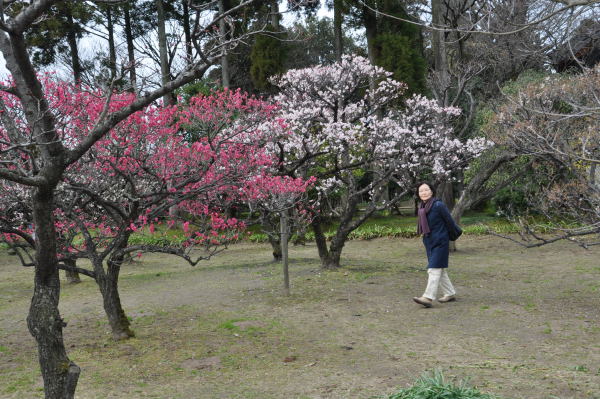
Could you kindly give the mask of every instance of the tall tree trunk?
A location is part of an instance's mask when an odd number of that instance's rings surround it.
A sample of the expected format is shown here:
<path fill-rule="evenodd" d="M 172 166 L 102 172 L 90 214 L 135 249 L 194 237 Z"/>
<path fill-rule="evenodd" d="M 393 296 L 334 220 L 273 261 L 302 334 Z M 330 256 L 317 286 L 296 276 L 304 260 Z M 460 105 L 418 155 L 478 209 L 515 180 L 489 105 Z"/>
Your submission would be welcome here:
<path fill-rule="evenodd" d="M 444 106 L 448 106 L 449 102 L 449 94 L 448 90 L 450 86 L 450 77 L 447 56 L 445 33 L 443 30 L 434 30 L 432 33 L 432 46 L 434 58 L 434 70 L 438 80 L 437 85 L 438 101 Z M 446 27 L 444 19 L 444 4 L 443 0 L 432 0 L 432 23 L 435 28 L 442 29 Z"/>
<path fill-rule="evenodd" d="M 71 284 L 76 284 L 81 282 L 81 280 L 78 272 L 76 271 L 70 270 L 66 270 L 65 272 L 66 274 L 67 282 Z M 76 260 L 74 259 L 66 259 L 63 261 L 66 266 L 75 267 L 76 267 Z"/>
<path fill-rule="evenodd" d="M 97 280 L 103 299 L 103 304 L 105 312 L 108 318 L 112 334 L 115 340 L 123 340 L 135 336 L 134 332 L 130 329 L 130 323 L 123 309 L 118 290 L 118 281 L 120 269 L 123 259 L 121 256 L 119 259 L 108 261 L 108 269 L 106 273 L 102 275 L 98 274 Z"/>
<path fill-rule="evenodd" d="M 62 330 L 65 325 L 61 317 L 58 309 L 60 290 L 60 281 L 57 267 L 58 263 L 56 249 L 56 233 L 52 216 L 53 210 L 53 195 L 52 188 L 37 188 L 33 198 L 33 214 L 35 223 L 36 243 L 36 260 L 34 284 L 34 291 L 27 320 L 28 328 L 38 345 L 38 351 L 39 361 L 44 382 L 45 398 L 50 399 L 61 399 L 73 397 L 80 370 L 67 356 L 62 334 Z"/>
<path fill-rule="evenodd" d="M 114 26 L 111 7 L 110 5 L 107 5 L 106 11 L 107 21 L 108 38 L 109 50 L 109 68 L 111 72 L 111 79 L 115 78 L 117 74 L 116 63 L 116 50 L 114 36 Z"/>
<path fill-rule="evenodd" d="M 230 72 L 227 51 L 224 45 L 221 49 L 221 64 L 222 86 L 225 88 L 230 88 Z M 221 45 L 227 41 L 226 32 L 226 22 L 223 18 L 219 20 L 219 29 L 221 40 Z M 218 2 L 219 14 L 223 14 L 226 10 L 224 0 L 219 0 Z"/>
<path fill-rule="evenodd" d="M 182 0 L 183 14 L 183 22 L 182 20 L 183 25 L 184 35 L 186 54 L 187 63 L 191 63 L 193 58 L 193 50 L 191 36 L 190 16 L 189 11 L 188 0 Z"/>
<path fill-rule="evenodd" d="M 376 14 L 370 9 L 365 6 L 362 14 L 363 22 L 365 29 L 365 33 L 367 41 L 368 58 L 374 66 L 378 57 L 378 53 L 375 44 L 375 40 L 377 36 L 377 21 Z"/>
<path fill-rule="evenodd" d="M 132 31 L 130 12 L 130 5 L 125 3 L 124 8 L 124 30 L 126 39 L 128 56 L 129 67 L 129 75 L 131 87 L 130 86 L 130 91 L 137 94 L 137 85 L 136 64 L 134 43 Z"/>
<path fill-rule="evenodd" d="M 334 10 L 334 22 L 333 20 L 334 28 L 334 40 L 335 54 L 335 58 L 338 63 L 341 59 L 343 52 L 343 34 L 342 29 L 343 19 L 342 6 L 343 0 L 334 0 L 333 4 Z"/>
<path fill-rule="evenodd" d="M 503 36 L 499 39 L 505 41 L 505 45 L 509 60 L 509 63 L 511 70 L 509 77 L 511 79 L 516 79 L 523 69 L 523 65 L 527 58 L 531 57 L 531 52 L 527 48 L 527 39 L 531 40 L 531 32 L 524 30 L 513 35 Z M 515 0 L 513 4 L 510 23 L 507 29 L 514 29 L 513 26 L 523 26 L 527 24 L 529 5 L 529 0 Z"/>
<path fill-rule="evenodd" d="M 444 106 L 448 106 L 450 101 L 449 96 L 450 80 L 450 76 L 447 58 L 446 35 L 443 30 L 434 30 L 432 33 L 432 45 L 434 61 L 434 70 L 437 77 L 437 88 L 433 88 L 438 94 L 437 98 L 438 102 Z M 443 0 L 432 0 L 432 23 L 435 28 L 442 29 L 446 26 L 444 18 L 444 4 Z M 452 184 L 449 180 L 444 180 L 438 186 L 438 195 L 447 206 L 451 210 L 454 205 L 454 194 Z M 451 249 L 455 250 L 455 246 Z"/>
<path fill-rule="evenodd" d="M 270 23 L 275 31 L 279 31 L 280 27 L 280 17 L 278 3 L 280 2 L 277 0 L 269 0 L 270 4 L 269 6 L 270 10 Z"/>
<path fill-rule="evenodd" d="M 71 63 L 73 71 L 73 78 L 76 85 L 80 84 L 82 75 L 82 69 L 78 52 L 77 37 L 74 29 L 69 29 L 67 33 L 67 41 L 70 49 L 71 59 Z M 67 15 L 69 25 L 74 26 L 73 16 L 69 12 Z"/>
<path fill-rule="evenodd" d="M 454 195 L 454 191 L 452 183 L 450 180 L 444 180 L 438 185 L 437 190 L 437 195 L 451 211 L 454 207 L 455 202 Z"/>
<path fill-rule="evenodd" d="M 329 256 L 329 252 L 325 235 L 323 231 L 322 220 L 318 215 L 311 222 L 311 226 L 315 235 L 315 242 L 317 246 L 319 256 L 321 260 L 322 267 L 326 258 L 327 260 Z"/>
<path fill-rule="evenodd" d="M 282 252 L 282 261 L 284 280 L 284 295 L 289 296 L 290 294 L 289 272 L 288 251 L 288 239 L 289 235 L 288 226 L 288 214 L 287 210 L 281 212 L 280 219 L 280 225 L 281 239 L 280 237 Z"/>
<path fill-rule="evenodd" d="M 170 72 L 167 48 L 166 25 L 166 18 L 165 16 L 163 0 L 156 0 L 157 12 L 158 40 L 161 74 L 161 81 L 163 86 L 167 84 L 170 80 Z M 163 101 L 165 106 L 170 106 L 175 104 L 175 99 L 173 95 L 168 93 L 163 96 Z"/>

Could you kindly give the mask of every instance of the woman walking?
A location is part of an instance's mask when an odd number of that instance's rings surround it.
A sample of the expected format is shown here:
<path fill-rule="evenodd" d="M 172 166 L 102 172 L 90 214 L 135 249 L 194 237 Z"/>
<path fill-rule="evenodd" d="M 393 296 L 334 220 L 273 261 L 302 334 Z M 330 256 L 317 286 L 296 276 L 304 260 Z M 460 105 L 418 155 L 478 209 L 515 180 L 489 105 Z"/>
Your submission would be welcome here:
<path fill-rule="evenodd" d="M 420 200 L 418 207 L 417 230 L 418 234 L 422 235 L 428 259 L 428 281 L 426 290 L 422 296 L 412 298 L 415 302 L 426 307 L 431 307 L 436 299 L 440 287 L 443 296 L 437 302 L 445 303 L 456 300 L 456 293 L 447 273 L 449 253 L 449 246 L 450 236 L 460 235 L 461 229 L 453 220 L 448 209 L 444 203 L 435 197 L 435 189 L 430 183 L 421 183 L 417 188 L 417 194 Z"/>

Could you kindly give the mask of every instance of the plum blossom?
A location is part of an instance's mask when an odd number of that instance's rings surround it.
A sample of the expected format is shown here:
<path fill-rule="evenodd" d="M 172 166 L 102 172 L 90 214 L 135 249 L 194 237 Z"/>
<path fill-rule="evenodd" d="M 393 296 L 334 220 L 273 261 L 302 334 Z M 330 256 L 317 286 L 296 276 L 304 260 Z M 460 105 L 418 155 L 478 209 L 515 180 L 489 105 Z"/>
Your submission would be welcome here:
<path fill-rule="evenodd" d="M 280 93 L 275 97 L 280 117 L 294 134 L 281 137 L 278 146 L 281 150 L 280 167 L 294 176 L 317 176 L 315 185 L 321 216 L 336 215 L 342 220 L 331 246 L 331 252 L 339 252 L 347 235 L 375 211 L 393 205 L 409 190 L 415 179 L 426 173 L 447 177 L 454 169 L 465 167 L 468 161 L 482 152 L 489 145 L 483 138 L 462 142 L 454 137 L 451 119 L 461 113 L 458 108 L 440 106 L 436 101 L 417 94 L 405 100 L 406 85 L 391 78 L 391 73 L 373 65 L 364 57 L 346 55 L 336 64 L 289 71 L 280 77 L 272 79 L 272 83 L 279 87 Z M 360 217 L 355 217 L 358 202 L 367 202 L 367 207 Z M 394 182 L 397 189 L 390 193 L 387 186 Z M 324 264 L 330 262 L 322 258 Z"/>

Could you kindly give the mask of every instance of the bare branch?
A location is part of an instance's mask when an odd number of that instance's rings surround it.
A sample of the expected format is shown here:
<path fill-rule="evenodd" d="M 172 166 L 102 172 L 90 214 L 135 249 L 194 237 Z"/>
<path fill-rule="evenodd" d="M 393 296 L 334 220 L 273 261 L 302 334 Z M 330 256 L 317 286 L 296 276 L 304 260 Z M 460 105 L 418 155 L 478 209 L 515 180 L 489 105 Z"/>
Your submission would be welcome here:
<path fill-rule="evenodd" d="M 467 29 L 454 28 L 446 26 L 438 27 L 413 20 L 399 17 L 381 12 L 377 9 L 370 6 L 362 0 L 358 0 L 360 4 L 377 15 L 381 15 L 401 22 L 419 26 L 429 31 L 448 32 L 453 32 L 463 34 L 473 34 L 494 35 L 498 36 L 511 35 L 524 31 L 549 20 L 554 17 L 561 14 L 578 7 L 591 6 L 600 3 L 600 0 L 552 0 L 565 5 L 564 6 L 522 26 L 520 28 L 508 31 L 496 32 L 489 30 Z M 471 25 L 476 26 L 477 22 Z"/>
<path fill-rule="evenodd" d="M 84 269 L 79 267 L 66 265 L 66 264 L 62 262 L 58 262 L 57 268 L 62 270 L 74 272 L 88 276 L 94 279 L 98 278 L 97 277 L 97 274 L 93 271 L 87 270 L 89 269 Z"/>

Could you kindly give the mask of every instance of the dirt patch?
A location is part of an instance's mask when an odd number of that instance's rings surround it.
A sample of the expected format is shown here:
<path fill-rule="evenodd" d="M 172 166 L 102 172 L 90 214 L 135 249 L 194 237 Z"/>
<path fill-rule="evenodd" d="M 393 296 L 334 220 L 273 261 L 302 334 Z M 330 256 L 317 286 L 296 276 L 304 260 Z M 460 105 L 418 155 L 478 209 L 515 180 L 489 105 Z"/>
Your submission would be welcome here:
<path fill-rule="evenodd" d="M 181 364 L 181 367 L 187 370 L 215 369 L 221 367 L 221 361 L 220 357 L 207 357 L 209 358 L 197 359 L 189 359 L 185 361 Z"/>
<path fill-rule="evenodd" d="M 482 390 L 509 398 L 600 398 L 600 262 L 600 248 L 585 251 L 566 243 L 528 250 L 494 237 L 461 237 L 458 252 L 451 254 L 450 272 L 459 300 L 425 309 L 413 303 L 411 297 L 422 294 L 427 276 L 422 245 L 418 239 L 383 239 L 351 242 L 344 248 L 343 269 L 332 272 L 320 271 L 315 246 L 291 247 L 291 297 L 283 297 L 281 265 L 271 263 L 269 246 L 241 244 L 195 269 L 173 258 L 153 255 L 124 267 L 120 281 L 121 297 L 137 337 L 124 342 L 112 342 L 96 284 L 83 276 L 81 285 L 63 285 L 60 308 L 68 325 L 64 334 L 70 358 L 83 368 L 76 398 L 367 398 L 392 392 L 411 383 L 423 373 L 439 367 L 447 377 L 468 378 Z M 25 320 L 31 294 L 33 270 L 18 267 L 13 257 L 0 257 L 0 398 L 42 398 L 35 343 L 28 333 Z"/>

